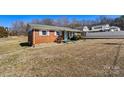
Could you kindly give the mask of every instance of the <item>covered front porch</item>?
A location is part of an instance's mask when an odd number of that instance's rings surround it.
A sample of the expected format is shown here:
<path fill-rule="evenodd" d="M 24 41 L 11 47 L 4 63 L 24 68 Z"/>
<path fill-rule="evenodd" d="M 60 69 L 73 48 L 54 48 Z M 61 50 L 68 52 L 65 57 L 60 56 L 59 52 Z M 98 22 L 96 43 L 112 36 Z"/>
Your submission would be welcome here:
<path fill-rule="evenodd" d="M 82 36 L 80 35 L 82 34 L 78 32 L 64 31 L 57 31 L 58 35 L 57 40 L 58 43 L 64 42 L 64 43 L 74 40 L 72 39 L 78 35 Z"/>

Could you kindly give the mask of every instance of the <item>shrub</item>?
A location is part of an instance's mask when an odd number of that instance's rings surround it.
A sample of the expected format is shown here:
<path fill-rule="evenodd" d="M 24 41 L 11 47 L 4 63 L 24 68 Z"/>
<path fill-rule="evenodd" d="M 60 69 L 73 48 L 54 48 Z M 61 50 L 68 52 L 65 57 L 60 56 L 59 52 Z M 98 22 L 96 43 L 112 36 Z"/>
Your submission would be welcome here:
<path fill-rule="evenodd" d="M 77 40 L 82 39 L 81 35 L 75 35 L 70 39 L 73 40 Z"/>
<path fill-rule="evenodd" d="M 5 31 L 7 30 L 3 27 L 0 27 L 0 38 L 4 37 L 8 37 L 8 31 Z"/>

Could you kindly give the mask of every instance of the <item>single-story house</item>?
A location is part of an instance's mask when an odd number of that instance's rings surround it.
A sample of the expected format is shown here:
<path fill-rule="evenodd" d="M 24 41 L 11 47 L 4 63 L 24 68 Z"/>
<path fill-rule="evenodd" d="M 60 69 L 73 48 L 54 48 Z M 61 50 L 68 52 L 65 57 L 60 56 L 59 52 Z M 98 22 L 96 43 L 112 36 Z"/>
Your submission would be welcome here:
<path fill-rule="evenodd" d="M 81 30 L 73 29 L 65 27 L 52 26 L 46 25 L 32 24 L 28 24 L 28 41 L 29 45 L 32 45 L 30 46 L 37 44 L 44 43 L 55 42 L 57 40 L 58 36 L 61 36 L 63 41 L 67 41 L 68 40 L 76 34 L 79 33 L 83 32 Z"/>

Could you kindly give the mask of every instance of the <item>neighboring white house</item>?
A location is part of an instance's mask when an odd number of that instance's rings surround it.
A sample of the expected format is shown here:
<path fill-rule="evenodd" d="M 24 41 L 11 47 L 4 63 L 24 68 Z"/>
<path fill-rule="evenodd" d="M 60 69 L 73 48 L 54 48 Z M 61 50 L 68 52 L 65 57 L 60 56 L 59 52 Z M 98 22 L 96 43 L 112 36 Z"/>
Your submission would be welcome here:
<path fill-rule="evenodd" d="M 106 25 L 102 25 L 92 26 L 90 31 L 89 28 L 86 26 L 83 27 L 83 31 L 86 32 L 102 32 L 105 31 L 103 32 L 108 31 L 112 31 L 112 32 L 116 31 L 120 31 L 120 28 L 116 26 L 111 26 L 108 24 L 104 24 Z"/>
<path fill-rule="evenodd" d="M 110 31 L 114 32 L 115 31 L 120 31 L 120 28 L 116 26 L 111 26 L 110 29 Z"/>
<path fill-rule="evenodd" d="M 89 31 L 89 29 L 86 25 L 85 27 L 84 25 L 83 30 L 85 32 Z"/>
<path fill-rule="evenodd" d="M 109 24 L 104 24 L 106 25 L 100 25 L 94 26 L 90 29 L 92 30 L 103 31 L 108 31 L 110 28 Z"/>

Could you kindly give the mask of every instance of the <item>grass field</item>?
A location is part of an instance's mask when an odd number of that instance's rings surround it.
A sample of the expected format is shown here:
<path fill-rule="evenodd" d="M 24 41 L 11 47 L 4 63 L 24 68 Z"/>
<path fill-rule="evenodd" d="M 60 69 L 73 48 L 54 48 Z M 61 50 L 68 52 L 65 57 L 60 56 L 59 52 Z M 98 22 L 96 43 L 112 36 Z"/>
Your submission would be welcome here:
<path fill-rule="evenodd" d="M 54 43 L 49 44 L 45 44 L 37 46 L 34 48 L 26 46 L 28 45 L 24 42 L 27 42 L 27 37 L 12 37 L 0 39 L 0 76 L 124 76 L 124 40 L 122 39 L 89 39 L 84 41 L 82 40 L 73 43 L 65 44 L 52 44 Z"/>

